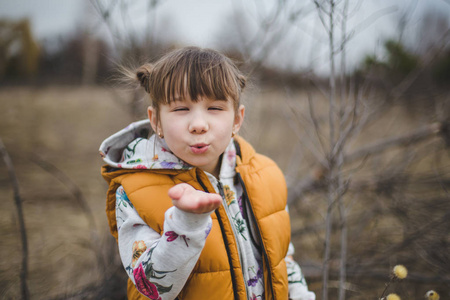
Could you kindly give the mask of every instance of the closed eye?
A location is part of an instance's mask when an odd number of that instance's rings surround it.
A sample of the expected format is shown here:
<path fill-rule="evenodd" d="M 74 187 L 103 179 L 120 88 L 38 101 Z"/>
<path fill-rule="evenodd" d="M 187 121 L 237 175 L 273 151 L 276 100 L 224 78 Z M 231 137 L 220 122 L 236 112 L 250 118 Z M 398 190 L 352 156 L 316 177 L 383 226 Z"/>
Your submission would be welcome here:
<path fill-rule="evenodd" d="M 186 107 L 177 107 L 179 108 L 174 108 L 173 111 L 186 111 L 190 110 Z"/>
<path fill-rule="evenodd" d="M 208 110 L 214 110 L 221 111 L 224 109 L 221 107 L 209 107 Z"/>

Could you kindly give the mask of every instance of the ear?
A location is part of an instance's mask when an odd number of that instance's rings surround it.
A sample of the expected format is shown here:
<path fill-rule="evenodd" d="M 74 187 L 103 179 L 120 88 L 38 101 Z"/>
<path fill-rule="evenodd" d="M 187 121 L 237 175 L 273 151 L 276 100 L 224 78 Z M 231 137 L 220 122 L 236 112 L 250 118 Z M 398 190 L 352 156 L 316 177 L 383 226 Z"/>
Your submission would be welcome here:
<path fill-rule="evenodd" d="M 150 106 L 149 106 L 147 110 L 148 114 L 148 119 L 149 117 L 150 123 L 152 128 L 155 133 L 158 133 L 158 120 L 156 111 L 154 107 Z"/>
<path fill-rule="evenodd" d="M 245 114 L 245 109 L 244 105 L 240 105 L 237 112 L 236 113 L 233 127 L 233 131 L 236 135 L 237 134 L 241 127 L 243 123 Z"/>

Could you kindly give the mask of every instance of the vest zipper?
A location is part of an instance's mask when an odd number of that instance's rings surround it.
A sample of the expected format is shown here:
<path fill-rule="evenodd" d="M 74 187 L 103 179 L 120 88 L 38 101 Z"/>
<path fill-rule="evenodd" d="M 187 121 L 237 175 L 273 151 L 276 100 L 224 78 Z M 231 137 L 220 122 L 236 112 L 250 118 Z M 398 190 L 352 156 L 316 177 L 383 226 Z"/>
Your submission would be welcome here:
<path fill-rule="evenodd" d="M 274 294 L 273 285 L 271 274 L 271 267 L 265 247 L 262 238 L 260 229 L 255 217 L 251 203 L 250 203 L 246 188 L 243 180 L 239 172 L 236 172 L 236 174 L 240 183 L 242 187 L 244 196 L 247 201 L 249 205 L 248 206 L 250 212 L 250 216 L 252 219 L 253 224 L 256 225 L 256 229 L 258 229 L 254 231 L 256 232 L 259 243 L 261 246 L 263 257 L 268 269 L 268 279 L 271 291 L 272 297 L 272 299 L 276 299 Z"/>
<path fill-rule="evenodd" d="M 249 297 L 247 285 L 245 281 L 245 277 L 244 274 L 242 261 L 241 252 L 239 248 L 239 242 L 236 240 L 238 239 L 235 227 L 230 220 L 230 222 L 237 246 L 238 255 L 242 272 L 242 274 L 244 281 L 244 285 L 246 292 L 247 300 Z M 224 192 L 223 186 L 220 180 L 218 180 L 217 187 L 218 185 L 219 192 L 224 202 L 224 208 L 228 216 L 230 216 L 231 215 L 229 211 Z"/>
<path fill-rule="evenodd" d="M 234 269 L 233 264 L 231 257 L 231 252 L 229 246 L 228 239 L 225 233 L 224 232 L 224 226 L 223 221 L 220 215 L 216 209 L 215 213 L 219 223 L 221 229 L 222 237 L 225 243 L 225 246 L 230 267 L 230 274 L 231 276 L 233 289 L 234 299 L 239 299 L 238 293 L 236 289 L 237 285 L 237 282 L 236 277 L 234 273 Z M 197 175 L 197 179 L 200 184 L 205 192 L 209 193 L 208 189 L 199 177 Z"/>

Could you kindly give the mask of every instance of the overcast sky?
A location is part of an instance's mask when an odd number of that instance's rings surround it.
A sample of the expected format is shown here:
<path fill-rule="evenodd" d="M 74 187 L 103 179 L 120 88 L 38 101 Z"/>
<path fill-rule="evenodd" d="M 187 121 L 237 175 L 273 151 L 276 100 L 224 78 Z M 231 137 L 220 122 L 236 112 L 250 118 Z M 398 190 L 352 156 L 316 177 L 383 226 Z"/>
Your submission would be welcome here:
<path fill-rule="evenodd" d="M 156 15 L 155 31 L 160 36 L 173 39 L 180 45 L 196 45 L 204 47 L 214 47 L 227 44 L 228 40 L 219 40 L 218 33 L 229 31 L 228 36 L 233 37 L 236 19 L 232 17 L 238 12 L 248 17 L 248 30 L 256 30 L 256 20 L 263 14 L 269 14 L 275 0 L 244 1 L 232 0 L 167 0 L 161 2 L 155 11 Z M 349 23 L 349 27 L 363 23 L 364 30 L 353 39 L 349 52 L 350 65 L 358 61 L 364 54 L 376 52 L 385 38 L 398 36 L 398 19 L 401 14 L 411 11 L 410 20 L 407 27 L 407 34 L 414 34 L 424 11 L 431 10 L 439 11 L 450 19 L 450 0 L 366 0 Z M 88 27 L 98 35 L 111 39 L 111 35 L 92 8 L 91 0 L 1 0 L 0 5 L 0 16 L 12 19 L 29 18 L 31 22 L 33 33 L 38 40 L 48 39 L 56 36 L 69 34 L 77 29 Z M 287 32 L 288 38 L 285 42 L 282 57 L 289 57 L 288 52 L 297 51 L 298 61 L 287 60 L 276 62 L 283 66 L 313 67 L 319 70 L 325 65 L 326 54 L 316 50 L 314 46 L 324 42 L 317 38 L 323 30 L 316 14 L 310 14 Z M 133 0 L 125 17 L 120 15 L 121 10 L 116 10 L 115 25 L 122 26 L 124 20 L 132 21 L 126 26 L 145 33 L 148 18 L 146 13 L 148 0 Z M 376 12 L 385 9 L 390 12 L 372 22 L 364 22 Z M 298 0 L 296 5 L 309 4 L 311 0 Z M 98 3 L 111 3 L 111 0 L 103 0 Z M 357 0 L 350 0 L 350 3 L 358 3 Z"/>
<path fill-rule="evenodd" d="M 92 18 L 98 17 L 87 12 L 92 8 L 91 0 L 2 0 L 0 3 L 0 17 L 4 17 L 13 19 L 30 18 L 33 28 L 33 32 L 38 39 L 48 38 L 57 35 L 61 35 L 74 30 L 78 26 L 82 26 L 85 21 L 93 22 Z M 186 43 L 206 44 L 213 39 L 213 36 L 221 24 L 224 17 L 231 12 L 231 1 L 187 0 L 167 0 L 160 3 L 157 9 L 159 22 L 171 22 L 175 29 L 180 31 L 179 37 Z M 133 0 L 134 4 L 129 6 L 133 21 L 144 23 L 146 16 L 145 12 L 148 1 L 138 0 Z M 88 13 L 90 20 L 85 20 Z M 100 3 L 114 2 L 108 0 Z"/>

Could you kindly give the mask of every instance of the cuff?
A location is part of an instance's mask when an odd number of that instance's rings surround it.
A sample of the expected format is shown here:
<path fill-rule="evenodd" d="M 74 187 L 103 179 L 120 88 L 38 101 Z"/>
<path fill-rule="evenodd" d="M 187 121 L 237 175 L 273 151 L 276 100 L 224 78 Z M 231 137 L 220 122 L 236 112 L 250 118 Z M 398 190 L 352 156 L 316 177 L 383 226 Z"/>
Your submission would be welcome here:
<path fill-rule="evenodd" d="M 173 226 L 181 231 L 186 232 L 190 232 L 205 229 L 208 225 L 211 219 L 210 213 L 200 214 L 191 213 L 187 212 L 181 210 L 176 207 L 171 207 L 166 213 L 166 218 L 172 221 Z"/>

